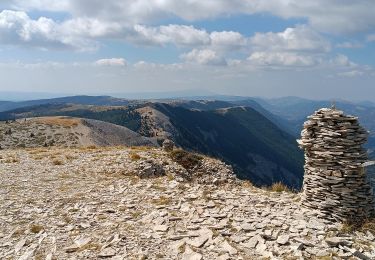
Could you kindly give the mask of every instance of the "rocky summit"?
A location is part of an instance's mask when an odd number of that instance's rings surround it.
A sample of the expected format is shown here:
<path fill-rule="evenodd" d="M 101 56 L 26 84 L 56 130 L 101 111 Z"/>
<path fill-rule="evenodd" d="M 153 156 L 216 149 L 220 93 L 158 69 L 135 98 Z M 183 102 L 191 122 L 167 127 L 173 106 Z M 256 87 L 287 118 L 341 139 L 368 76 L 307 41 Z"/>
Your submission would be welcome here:
<path fill-rule="evenodd" d="M 248 182 L 235 180 L 231 167 L 217 160 L 179 150 L 170 152 L 155 148 L 144 147 L 132 148 L 101 148 L 90 147 L 86 148 L 41 148 L 0 151 L 0 259 L 182 259 L 186 260 L 205 259 L 375 259 L 375 235 L 369 224 L 353 232 L 346 225 L 330 222 L 317 218 L 315 211 L 300 208 L 300 194 L 286 191 L 276 193 L 270 189 L 255 188 Z"/>

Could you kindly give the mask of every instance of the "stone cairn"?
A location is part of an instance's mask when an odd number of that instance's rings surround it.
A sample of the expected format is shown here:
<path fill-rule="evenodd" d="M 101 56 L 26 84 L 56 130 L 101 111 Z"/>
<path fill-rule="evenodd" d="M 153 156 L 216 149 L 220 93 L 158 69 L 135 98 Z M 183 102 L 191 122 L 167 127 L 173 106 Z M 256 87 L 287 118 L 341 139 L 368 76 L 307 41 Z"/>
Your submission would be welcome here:
<path fill-rule="evenodd" d="M 361 221 L 371 216 L 374 212 L 373 196 L 371 188 L 367 180 L 365 170 L 363 165 L 367 160 L 367 152 L 362 146 L 367 140 L 368 132 L 359 125 L 357 117 L 346 115 L 341 111 L 334 108 L 323 108 L 317 111 L 312 115 L 308 117 L 309 120 L 304 123 L 304 128 L 301 134 L 301 139 L 297 140 L 300 146 L 305 152 L 305 171 L 302 198 L 301 202 L 304 207 L 311 209 L 316 210 L 319 217 L 332 221 L 357 222 Z"/>

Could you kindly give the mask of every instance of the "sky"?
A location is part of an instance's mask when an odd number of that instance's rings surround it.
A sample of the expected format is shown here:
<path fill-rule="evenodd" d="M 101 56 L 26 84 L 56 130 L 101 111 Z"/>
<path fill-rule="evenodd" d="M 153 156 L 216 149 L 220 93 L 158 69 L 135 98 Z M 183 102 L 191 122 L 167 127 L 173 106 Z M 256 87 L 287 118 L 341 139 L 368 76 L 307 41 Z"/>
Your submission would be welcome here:
<path fill-rule="evenodd" d="M 231 95 L 272 97 L 295 96 L 318 99 L 341 98 L 352 100 L 375 100 L 375 0 L 165 0 L 0 0 L 0 92 L 23 92 L 32 93 L 45 92 L 59 94 L 88 94 L 92 95 L 128 93 L 189 91 L 196 94 L 211 93 Z M 6 98 L 3 93 L 0 100 Z"/>

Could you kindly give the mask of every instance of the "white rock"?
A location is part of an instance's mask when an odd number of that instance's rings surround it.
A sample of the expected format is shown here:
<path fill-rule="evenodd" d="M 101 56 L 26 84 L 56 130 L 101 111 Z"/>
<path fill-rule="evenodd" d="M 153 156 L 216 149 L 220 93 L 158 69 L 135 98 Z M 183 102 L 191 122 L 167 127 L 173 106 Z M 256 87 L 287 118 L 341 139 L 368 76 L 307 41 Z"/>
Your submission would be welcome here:
<path fill-rule="evenodd" d="M 232 256 L 237 254 L 238 253 L 237 249 L 236 249 L 233 247 L 225 240 L 220 246 L 223 250 L 224 252 L 228 252 L 231 256 L 232 254 Z"/>
<path fill-rule="evenodd" d="M 116 255 L 116 250 L 113 250 L 115 249 L 108 247 L 110 248 L 106 248 L 99 252 L 101 253 L 98 254 L 98 258 L 99 257 L 103 258 L 112 257 Z"/>
<path fill-rule="evenodd" d="M 287 244 L 288 243 L 290 238 L 289 235 L 280 235 L 279 237 L 278 235 L 277 242 L 278 244 L 283 245 Z"/>
<path fill-rule="evenodd" d="M 200 254 L 194 251 L 188 246 L 187 246 L 183 255 L 182 256 L 182 260 L 199 260 L 203 259 L 203 256 Z"/>
<path fill-rule="evenodd" d="M 153 227 L 154 231 L 159 232 L 164 232 L 168 231 L 169 227 L 166 225 L 157 225 Z"/>

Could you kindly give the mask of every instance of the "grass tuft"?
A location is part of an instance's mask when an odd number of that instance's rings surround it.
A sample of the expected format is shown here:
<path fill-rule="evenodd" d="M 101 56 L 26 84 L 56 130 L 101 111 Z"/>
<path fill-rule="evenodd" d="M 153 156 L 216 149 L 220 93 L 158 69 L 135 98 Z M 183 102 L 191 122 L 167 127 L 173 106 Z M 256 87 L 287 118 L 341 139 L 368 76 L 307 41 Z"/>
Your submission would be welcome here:
<path fill-rule="evenodd" d="M 172 199 L 164 196 L 160 196 L 159 198 L 151 200 L 153 201 L 151 202 L 155 205 L 169 205 L 172 201 Z"/>
<path fill-rule="evenodd" d="M 30 231 L 35 234 L 39 233 L 40 231 L 44 230 L 44 227 L 40 225 L 34 224 L 30 226 Z"/>
<path fill-rule="evenodd" d="M 64 164 L 63 160 L 56 158 L 52 160 L 52 163 L 57 166 L 58 165 L 63 165 Z"/>
<path fill-rule="evenodd" d="M 141 159 L 141 156 L 138 154 L 134 152 L 131 152 L 129 155 L 130 159 L 133 161 L 137 161 Z"/>
<path fill-rule="evenodd" d="M 275 192 L 292 192 L 287 186 L 280 182 L 279 182 L 272 184 L 269 188 L 270 191 Z"/>

